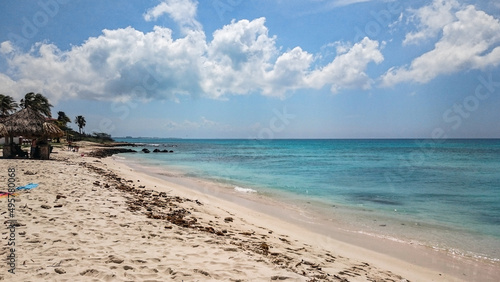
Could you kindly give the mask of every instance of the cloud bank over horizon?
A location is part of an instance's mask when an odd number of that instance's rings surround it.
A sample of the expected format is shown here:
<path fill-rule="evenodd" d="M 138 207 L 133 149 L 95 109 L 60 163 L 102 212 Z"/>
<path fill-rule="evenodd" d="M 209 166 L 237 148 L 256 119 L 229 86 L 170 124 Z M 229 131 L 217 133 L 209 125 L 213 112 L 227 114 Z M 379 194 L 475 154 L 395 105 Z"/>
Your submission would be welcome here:
<path fill-rule="evenodd" d="M 310 53 L 300 46 L 285 49 L 277 44 L 278 35 L 270 34 L 265 17 L 235 20 L 215 30 L 208 40 L 202 25 L 197 19 L 198 1 L 164 0 L 156 6 L 144 11 L 143 20 L 152 23 L 167 15 L 177 23 L 181 31 L 181 36 L 174 39 L 172 29 L 158 25 L 148 32 L 140 31 L 131 26 L 117 29 L 104 29 L 101 35 L 89 38 L 83 43 L 64 50 L 49 42 L 38 42 L 25 52 L 8 41 L 0 43 L 0 55 L 6 61 L 7 69 L 0 74 L 0 92 L 17 97 L 23 93 L 34 91 L 45 93 L 54 103 L 62 99 L 75 98 L 101 100 L 124 101 L 132 99 L 149 100 L 176 100 L 185 95 L 215 99 L 227 99 L 233 95 L 246 95 L 258 93 L 264 96 L 284 99 L 298 90 L 313 90 L 328 88 L 331 93 L 339 93 L 346 89 L 368 90 L 374 87 L 391 87 L 404 82 L 417 83 L 426 83 L 441 75 L 450 74 L 469 69 L 486 69 L 500 65 L 500 24 L 499 20 L 472 5 L 463 6 L 455 0 L 435 0 L 427 6 L 403 11 L 408 23 L 398 22 L 399 26 L 415 25 L 416 29 L 409 29 L 400 45 L 405 48 L 435 41 L 434 48 L 413 59 L 408 65 L 390 66 L 380 73 L 375 75 L 368 72 L 369 66 L 382 64 L 385 60 L 384 47 L 388 42 L 364 37 L 358 42 L 337 41 L 329 43 L 343 48 L 337 48 L 333 59 L 323 65 L 317 64 L 321 54 Z M 331 5 L 342 6 L 364 1 L 331 1 Z"/>
<path fill-rule="evenodd" d="M 380 63 L 383 59 L 378 42 L 366 38 L 352 45 L 324 67 L 313 69 L 314 55 L 297 47 L 283 52 L 276 44 L 276 37 L 269 34 L 265 18 L 234 21 L 213 32 L 213 40 L 208 41 L 200 23 L 196 19 L 196 1 L 167 0 L 143 14 L 146 21 L 154 21 L 166 14 L 179 25 L 184 36 L 174 39 L 170 28 L 157 26 L 150 32 L 141 32 L 132 27 L 102 31 L 102 35 L 89 38 L 82 44 L 64 52 L 52 43 L 38 42 L 27 52 L 20 51 L 9 41 L 1 43 L 0 53 L 8 61 L 8 71 L 0 74 L 0 84 L 6 94 L 23 93 L 32 89 L 39 89 L 54 101 L 71 97 L 102 100 L 125 100 L 133 98 L 148 99 L 175 99 L 179 95 L 191 95 L 223 100 L 230 95 L 242 95 L 257 93 L 270 97 L 285 98 L 287 94 L 299 89 L 330 87 L 334 93 L 344 88 L 370 88 L 373 82 L 364 71 L 370 63 Z"/>

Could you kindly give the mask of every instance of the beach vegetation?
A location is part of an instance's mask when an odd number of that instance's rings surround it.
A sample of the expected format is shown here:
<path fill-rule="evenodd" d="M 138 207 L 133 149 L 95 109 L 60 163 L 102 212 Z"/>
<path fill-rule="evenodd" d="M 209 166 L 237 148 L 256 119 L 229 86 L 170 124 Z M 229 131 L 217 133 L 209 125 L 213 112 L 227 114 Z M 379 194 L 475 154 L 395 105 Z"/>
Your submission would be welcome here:
<path fill-rule="evenodd" d="M 95 131 L 92 135 L 92 138 L 97 139 L 97 142 L 112 142 L 114 141 L 111 136 L 112 135 L 103 132 L 99 133 L 95 133 Z"/>
<path fill-rule="evenodd" d="M 64 111 L 57 111 L 57 119 L 52 119 L 51 109 L 53 106 L 45 96 L 39 93 L 29 92 L 17 103 L 13 97 L 4 94 L 0 94 L 0 120 L 9 116 L 18 110 L 28 108 L 43 116 L 51 124 L 55 125 L 65 133 L 65 138 L 67 142 L 76 141 L 86 141 L 102 143 L 110 142 L 114 141 L 109 133 L 101 132 L 89 134 L 82 132 L 84 127 L 86 126 L 86 121 L 84 116 L 80 115 L 76 116 L 74 121 L 80 130 L 77 131 L 73 130 L 69 125 L 72 121 Z M 56 143 L 60 143 L 60 137 L 56 138 Z M 3 145 L 0 145 L 0 149 L 2 149 Z M 30 146 L 28 145 L 22 144 L 25 146 Z"/>
<path fill-rule="evenodd" d="M 79 132 L 69 129 L 66 133 L 66 138 L 68 142 L 72 142 L 85 141 L 97 143 L 109 143 L 114 142 L 114 140 L 111 136 L 110 134 L 104 133 L 98 133 L 86 134 L 84 133 L 80 134 Z"/>
<path fill-rule="evenodd" d="M 35 94 L 34 92 L 29 92 L 31 93 L 27 93 L 23 99 L 21 99 L 20 104 L 21 108 L 30 108 L 43 115 L 47 117 L 51 117 L 51 109 L 53 105 L 49 103 L 48 99 L 46 97 L 39 93 Z"/>
<path fill-rule="evenodd" d="M 82 129 L 86 126 L 86 122 L 85 118 L 81 115 L 79 115 L 75 117 L 75 121 L 74 121 L 77 125 L 79 129 L 79 133 L 81 134 L 82 133 Z"/>
<path fill-rule="evenodd" d="M 65 112 L 61 111 L 58 111 L 58 117 L 56 123 L 62 130 L 67 130 L 67 123 L 70 123 L 71 121 L 71 119 L 67 116 Z"/>
<path fill-rule="evenodd" d="M 0 95 L 0 118 L 4 118 L 8 116 L 12 113 L 17 109 L 18 105 L 12 97 L 7 95 L 1 94 Z"/>

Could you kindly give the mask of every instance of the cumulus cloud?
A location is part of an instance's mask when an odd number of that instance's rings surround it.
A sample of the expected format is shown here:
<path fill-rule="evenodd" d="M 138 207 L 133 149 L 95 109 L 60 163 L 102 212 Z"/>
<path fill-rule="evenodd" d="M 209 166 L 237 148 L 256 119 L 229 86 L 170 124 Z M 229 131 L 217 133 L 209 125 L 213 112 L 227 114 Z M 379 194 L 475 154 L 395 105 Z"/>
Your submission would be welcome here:
<path fill-rule="evenodd" d="M 460 5 L 456 0 L 433 0 L 435 1 L 431 4 L 415 10 L 410 10 L 410 20 L 416 23 L 419 28 L 416 32 L 412 32 L 407 34 L 403 42 L 404 45 L 409 44 L 417 44 L 427 39 L 436 37 L 441 32 L 444 27 L 455 20 L 455 16 L 454 13 Z"/>
<path fill-rule="evenodd" d="M 494 67 L 500 65 L 500 21 L 482 11 L 478 10 L 473 6 L 469 5 L 459 10 L 453 15 L 454 19 L 442 27 L 442 36 L 435 45 L 434 49 L 422 55 L 411 62 L 410 66 L 397 68 L 391 68 L 387 73 L 382 76 L 382 84 L 385 86 L 391 86 L 401 82 L 410 81 L 421 83 L 425 83 L 440 75 L 446 74 L 450 74 L 467 69 L 485 69 L 489 67 Z"/>
<path fill-rule="evenodd" d="M 317 57 L 298 47 L 283 51 L 276 44 L 276 37 L 269 34 L 264 18 L 235 21 L 213 32 L 212 40 L 208 41 L 202 28 L 195 22 L 196 2 L 169 0 L 146 12 L 145 19 L 152 20 L 166 14 L 186 28 L 183 37 L 174 39 L 170 28 L 156 26 L 151 32 L 143 32 L 130 27 L 113 30 L 104 30 L 100 36 L 87 39 L 83 44 L 74 46 L 67 50 L 61 50 L 51 43 L 36 43 L 27 53 L 18 49 L 9 42 L 0 43 L 0 55 L 7 61 L 8 69 L 0 75 L 0 92 L 11 95 L 33 91 L 44 93 L 55 103 L 60 99 L 75 97 L 88 99 L 125 101 L 131 99 L 175 99 L 179 95 L 202 96 L 217 99 L 224 99 L 231 95 L 241 95 L 257 93 L 267 96 L 285 98 L 288 93 L 298 89 L 331 87 L 333 93 L 345 88 L 370 88 L 371 82 L 365 71 L 369 63 L 380 63 L 383 59 L 378 42 L 366 38 L 352 46 L 342 45 L 333 61 L 321 68 L 311 66 Z"/>
<path fill-rule="evenodd" d="M 101 36 L 94 38 L 90 38 L 82 45 L 73 47 L 68 51 L 62 51 L 52 44 L 39 43 L 27 53 L 16 51 L 8 58 L 10 78 L 18 84 L 23 85 L 28 81 L 39 91 L 47 92 L 54 101 L 64 97 L 78 96 L 93 99 L 105 99 L 138 97 L 144 99 L 156 97 L 161 98 L 170 98 L 178 94 L 184 94 L 201 91 L 196 84 L 192 84 L 189 79 L 196 80 L 199 58 L 204 51 L 203 40 L 199 40 L 195 35 L 190 35 L 178 40 L 172 40 L 170 29 L 157 27 L 152 32 L 144 33 L 129 27 L 124 29 L 112 30 L 104 30 Z"/>
<path fill-rule="evenodd" d="M 234 21 L 213 33 L 213 40 L 207 45 L 207 54 L 202 66 L 204 73 L 202 84 L 204 91 L 214 97 L 219 97 L 227 93 L 238 94 L 245 94 L 250 92 L 257 91 L 262 88 L 264 72 L 272 65 L 271 59 L 279 53 L 275 44 L 275 37 L 268 36 L 268 30 L 265 24 L 265 18 L 259 18 L 252 21 L 244 20 Z"/>
<path fill-rule="evenodd" d="M 164 15 L 169 15 L 172 19 L 180 24 L 184 28 L 193 28 L 197 30 L 201 29 L 201 24 L 196 20 L 197 6 L 197 2 L 190 0 L 165 0 L 156 6 L 148 10 L 144 15 L 144 19 L 147 21 L 156 21 L 160 17 Z"/>
<path fill-rule="evenodd" d="M 309 85 L 319 88 L 325 85 L 331 85 L 331 91 L 335 93 L 342 88 L 349 88 L 360 87 L 364 89 L 368 89 L 371 87 L 372 81 L 365 72 L 367 65 L 371 62 L 379 63 L 383 61 L 383 56 L 380 51 L 378 42 L 365 37 L 361 42 L 355 44 L 348 50 L 344 48 L 338 50 L 346 51 L 345 53 L 338 55 L 333 61 L 323 68 L 313 71 L 307 79 Z"/>
<path fill-rule="evenodd" d="M 273 95 L 282 97 L 287 92 L 306 87 L 310 87 L 313 85 L 308 85 L 306 81 L 309 68 L 313 59 L 312 55 L 304 51 L 299 47 L 295 47 L 295 48 L 280 55 L 276 61 L 273 67 L 270 71 L 265 73 L 265 79 L 263 80 L 267 83 L 263 86 L 263 95 Z"/>
<path fill-rule="evenodd" d="M 0 44 L 0 54 L 8 54 L 14 51 L 14 49 L 11 43 L 12 42 L 6 41 L 1 43 Z"/>

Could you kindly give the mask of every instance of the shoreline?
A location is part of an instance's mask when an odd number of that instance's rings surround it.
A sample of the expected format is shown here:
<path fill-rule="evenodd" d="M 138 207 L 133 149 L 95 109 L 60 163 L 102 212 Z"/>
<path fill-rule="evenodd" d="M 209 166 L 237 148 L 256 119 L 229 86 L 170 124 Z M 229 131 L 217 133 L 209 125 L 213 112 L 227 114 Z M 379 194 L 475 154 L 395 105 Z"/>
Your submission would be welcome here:
<path fill-rule="evenodd" d="M 470 277 L 478 273 L 496 273 L 500 276 L 500 262 L 488 258 L 465 256 L 448 249 L 437 249 L 419 242 L 403 240 L 396 237 L 377 233 L 372 233 L 361 231 L 354 225 L 347 226 L 345 221 L 341 222 L 337 220 L 325 217 L 316 217 L 324 212 L 309 203 L 309 207 L 299 207 L 297 202 L 293 203 L 276 199 L 259 193 L 245 193 L 235 192 L 226 184 L 217 183 L 208 179 L 182 176 L 180 172 L 172 174 L 166 173 L 145 164 L 119 156 L 118 162 L 132 170 L 171 182 L 202 193 L 236 203 L 245 207 L 297 226 L 303 225 L 311 232 L 327 237 L 327 240 L 335 240 L 394 258 L 421 267 L 453 276 L 457 279 L 464 277 Z M 497 277 L 493 274 L 489 279 L 492 281 Z M 345 216 L 346 209 L 342 212 Z"/>
<path fill-rule="evenodd" d="M 337 189 L 335 182 L 332 187 L 336 190 L 330 194 L 322 192 L 316 194 L 315 189 L 308 190 L 308 186 L 317 184 L 303 177 L 298 180 L 299 185 L 286 179 L 294 179 L 292 174 L 285 172 L 278 173 L 279 182 L 273 183 L 269 181 L 257 179 L 258 175 L 238 177 L 224 171 L 233 169 L 223 161 L 221 165 L 207 165 L 207 159 L 203 159 L 199 168 L 196 158 L 188 154 L 187 167 L 177 166 L 162 157 L 149 156 L 140 153 L 135 156 L 129 155 L 131 159 L 139 158 L 154 166 L 163 166 L 168 167 L 169 175 L 172 168 L 187 177 L 199 177 L 224 184 L 231 183 L 237 186 L 257 190 L 261 193 L 270 195 L 280 199 L 285 195 L 287 202 L 300 202 L 300 206 L 311 207 L 306 202 L 314 202 L 325 207 L 321 213 L 337 213 L 339 209 L 334 211 L 327 206 L 343 207 L 360 214 L 354 221 L 363 220 L 363 231 L 370 233 L 382 234 L 388 237 L 398 233 L 398 237 L 410 242 L 417 242 L 427 246 L 455 254 L 459 253 L 465 256 L 500 262 L 500 241 L 498 225 L 494 223 L 494 214 L 489 211 L 496 212 L 496 206 L 490 206 L 486 203 L 478 207 L 478 202 L 485 201 L 489 197 L 475 198 L 472 191 L 470 201 L 459 198 L 468 191 L 462 191 L 457 194 L 437 193 L 437 200 L 444 205 L 435 205 L 433 199 L 424 199 L 434 195 L 434 191 L 441 191 L 439 187 L 427 191 L 420 188 L 428 185 L 416 186 L 408 193 L 411 198 L 405 199 L 405 192 L 401 193 L 395 188 L 384 190 L 384 182 L 367 183 L 367 191 L 375 191 L 366 193 L 358 189 L 357 193 L 348 192 L 344 198 L 342 189 Z M 352 173 L 353 177 L 344 186 L 357 182 L 356 174 Z M 465 208 L 469 203 L 474 204 L 478 208 Z M 159 140 L 155 146 L 167 146 Z M 320 191 L 329 191 L 321 186 L 324 182 L 319 184 Z M 319 194 L 325 197 L 317 199 L 313 196 Z M 289 187 L 296 192 L 287 192 Z M 343 187 L 341 178 L 338 186 Z M 247 169 L 253 166 L 241 166 Z M 212 168 L 218 168 L 221 172 L 216 171 Z M 371 221 L 363 219 L 370 217 Z M 447 204 L 456 201 L 456 204 Z M 261 187 L 256 183 L 262 183 Z M 269 179 L 274 180 L 267 175 Z M 146 143 L 142 144 L 147 147 Z"/>
<path fill-rule="evenodd" d="M 119 160 L 126 160 L 125 164 L 147 174 L 153 174 L 157 177 L 165 179 L 171 182 L 179 182 L 184 179 L 183 184 L 197 190 L 197 180 L 203 180 L 216 191 L 215 196 L 229 194 L 235 196 L 228 199 L 233 201 L 242 198 L 252 199 L 256 201 L 263 200 L 262 197 L 274 199 L 274 203 L 291 205 L 290 209 L 297 213 L 309 214 L 309 218 L 304 218 L 295 222 L 321 221 L 322 223 L 329 224 L 333 222 L 337 225 L 335 229 L 342 229 L 347 232 L 364 234 L 368 236 L 386 239 L 406 244 L 417 245 L 451 256 L 462 256 L 466 259 L 495 264 L 500 262 L 499 256 L 492 252 L 485 254 L 481 250 L 490 250 L 481 245 L 480 247 L 466 244 L 475 240 L 482 240 L 483 243 L 487 242 L 489 246 L 496 247 L 498 239 L 485 234 L 477 234 L 470 230 L 462 229 L 458 226 L 445 224 L 424 218 L 408 217 L 404 211 L 380 211 L 367 206 L 351 206 L 340 203 L 329 203 L 313 197 L 303 197 L 294 193 L 277 190 L 273 191 L 249 184 L 243 184 L 236 181 L 218 181 L 212 178 L 193 175 L 184 168 L 180 168 L 167 164 L 163 164 L 159 166 L 145 159 L 123 156 L 115 157 Z M 439 240 L 443 238 L 453 238 L 450 242 Z M 426 236 L 430 231 L 432 235 Z M 239 189 L 237 194 L 234 190 Z"/>
<path fill-rule="evenodd" d="M 498 268 L 480 271 L 463 276 L 461 272 L 454 275 L 417 265 L 392 256 L 364 248 L 361 243 L 373 240 L 364 239 L 357 244 L 350 244 L 336 238 L 313 232 L 304 227 L 262 212 L 260 205 L 254 209 L 209 193 L 211 188 L 206 186 L 201 191 L 135 170 L 110 158 L 79 157 L 81 153 L 87 155 L 94 147 L 82 146 L 79 153 L 57 150 L 53 161 L 5 160 L 0 165 L 3 169 L 10 164 L 19 168 L 18 183 L 33 182 L 39 183 L 41 187 L 19 194 L 18 219 L 20 223 L 18 241 L 20 257 L 16 276 L 9 276 L 3 264 L 0 268 L 0 279 L 57 279 L 92 278 L 103 281 L 111 279 L 132 280 L 238 280 L 277 280 L 285 278 L 291 281 L 304 281 L 315 279 L 322 281 L 358 281 L 391 279 L 397 281 L 458 281 L 462 280 L 493 281 L 499 273 Z M 0 255 L 6 255 L 4 247 Z M 2 199 L 0 204 L 5 205 L 6 201 Z M 5 181 L 4 172 L 0 178 Z"/>

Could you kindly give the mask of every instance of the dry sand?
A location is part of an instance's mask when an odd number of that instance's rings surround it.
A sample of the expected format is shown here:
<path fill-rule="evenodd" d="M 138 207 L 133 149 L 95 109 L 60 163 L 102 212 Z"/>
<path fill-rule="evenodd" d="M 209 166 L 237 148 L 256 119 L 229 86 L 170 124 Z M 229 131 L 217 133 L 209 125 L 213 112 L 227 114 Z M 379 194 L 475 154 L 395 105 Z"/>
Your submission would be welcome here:
<path fill-rule="evenodd" d="M 274 280 L 297 281 L 460 281 L 461 273 L 455 276 L 415 265 L 399 259 L 345 243 L 307 230 L 301 227 L 229 201 L 142 173 L 116 162 L 112 158 L 100 159 L 86 156 L 92 148 L 83 146 L 78 153 L 64 151 L 56 148 L 51 160 L 0 160 L 0 183 L 6 188 L 9 167 L 16 168 L 16 186 L 38 183 L 38 187 L 32 190 L 19 192 L 15 202 L 14 217 L 17 223 L 15 229 L 15 274 L 10 273 L 6 258 L 11 253 L 7 245 L 10 235 L 7 197 L 0 199 L 2 226 L 1 230 L 2 246 L 1 250 L 0 280 L 13 281 L 196 281 L 269 281 Z M 483 275 L 479 273 L 472 277 L 461 277 L 464 281 L 487 280 L 494 274 Z"/>

